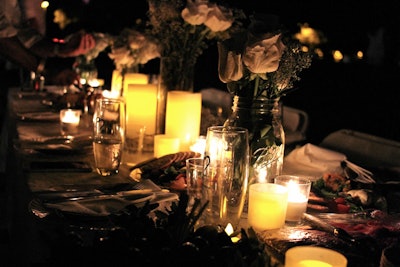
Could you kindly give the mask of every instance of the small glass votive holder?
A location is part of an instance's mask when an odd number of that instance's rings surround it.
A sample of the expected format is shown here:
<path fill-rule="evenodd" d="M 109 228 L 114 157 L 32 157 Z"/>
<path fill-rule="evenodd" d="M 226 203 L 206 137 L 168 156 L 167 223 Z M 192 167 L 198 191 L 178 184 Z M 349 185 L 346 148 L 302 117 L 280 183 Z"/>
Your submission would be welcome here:
<path fill-rule="evenodd" d="M 170 137 L 164 134 L 154 135 L 154 157 L 158 158 L 162 156 L 179 152 L 180 148 L 180 139 L 177 137 Z"/>
<path fill-rule="evenodd" d="M 347 260 L 345 256 L 338 252 L 334 250 L 322 247 L 308 246 L 297 246 L 291 248 L 286 251 L 285 256 L 285 267 L 314 267 L 318 266 L 323 267 L 347 267 Z"/>
<path fill-rule="evenodd" d="M 207 165 L 207 160 L 203 158 L 188 158 L 186 161 L 186 175 L 187 193 L 189 197 L 189 204 L 191 207 L 196 199 L 202 200 L 202 193 L 204 178 L 205 169 Z"/>
<path fill-rule="evenodd" d="M 306 211 L 311 187 L 311 180 L 305 177 L 293 175 L 280 175 L 274 178 L 274 183 L 279 184 L 285 186 L 288 190 L 288 199 L 286 217 L 285 221 L 290 224 L 297 224 L 301 222 L 303 215 Z"/>
<path fill-rule="evenodd" d="M 60 124 L 61 134 L 64 135 L 70 135 L 77 134 L 79 131 L 79 127 L 80 119 L 82 112 L 81 110 L 75 109 L 63 109 L 61 110 L 60 111 Z"/>
<path fill-rule="evenodd" d="M 281 185 L 272 183 L 256 183 L 249 186 L 248 224 L 256 231 L 260 231 L 278 229 L 284 226 L 287 206 L 287 200 L 288 192 L 287 188 Z"/>

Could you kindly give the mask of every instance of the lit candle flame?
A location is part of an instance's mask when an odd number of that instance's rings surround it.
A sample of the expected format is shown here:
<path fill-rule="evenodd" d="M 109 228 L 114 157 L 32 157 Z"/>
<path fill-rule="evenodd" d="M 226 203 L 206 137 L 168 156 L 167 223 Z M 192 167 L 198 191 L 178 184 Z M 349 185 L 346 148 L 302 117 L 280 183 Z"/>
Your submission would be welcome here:
<path fill-rule="evenodd" d="M 231 236 L 234 232 L 233 225 L 232 227 L 231 223 L 228 223 L 228 224 L 225 229 L 226 234 L 231 237 L 231 241 L 234 243 L 238 242 L 240 239 L 239 237 L 235 236 Z"/>

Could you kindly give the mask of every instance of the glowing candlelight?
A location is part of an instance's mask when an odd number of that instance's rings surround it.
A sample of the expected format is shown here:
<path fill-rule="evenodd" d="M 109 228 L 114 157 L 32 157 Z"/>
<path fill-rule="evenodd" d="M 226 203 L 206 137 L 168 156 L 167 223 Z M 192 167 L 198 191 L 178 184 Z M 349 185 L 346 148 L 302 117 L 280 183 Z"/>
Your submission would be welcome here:
<path fill-rule="evenodd" d="M 124 76 L 124 80 L 123 87 L 124 89 L 128 88 L 128 85 L 131 84 L 148 84 L 149 82 L 149 75 L 142 73 L 126 73 Z"/>
<path fill-rule="evenodd" d="M 88 81 L 88 85 L 92 87 L 96 87 L 95 88 L 104 86 L 104 79 L 89 79 Z"/>
<path fill-rule="evenodd" d="M 288 191 L 288 205 L 286 215 L 286 221 L 291 222 L 297 222 L 301 221 L 302 215 L 306 210 L 311 186 L 311 182 L 309 179 L 303 178 L 297 176 L 289 175 L 280 175 L 275 178 L 275 183 L 282 185 L 287 187 Z"/>
<path fill-rule="evenodd" d="M 231 223 L 228 223 L 224 230 L 227 235 L 231 237 L 231 241 L 234 243 L 238 242 L 241 239 L 237 236 L 231 236 L 234 232 L 234 231 L 233 227 Z"/>
<path fill-rule="evenodd" d="M 258 183 L 250 185 L 249 190 L 248 224 L 257 231 L 273 229 L 279 229 L 285 224 L 285 220 L 287 205 L 288 192 L 287 188 L 281 185 L 270 183 Z"/>
<path fill-rule="evenodd" d="M 143 129 L 145 129 L 145 135 L 154 135 L 156 126 L 157 102 L 157 85 L 153 84 L 129 84 L 127 90 L 125 90 L 124 97 L 126 100 L 126 106 L 127 112 L 126 123 L 127 129 L 126 133 L 126 137 L 132 139 L 137 139 L 140 133 L 144 134 Z"/>
<path fill-rule="evenodd" d="M 206 143 L 206 139 L 205 136 L 200 136 L 196 142 L 190 147 L 190 151 L 196 152 L 200 154 L 200 157 L 203 157 L 204 155 Z"/>
<path fill-rule="evenodd" d="M 103 90 L 102 95 L 103 97 L 108 98 L 116 99 L 120 97 L 119 93 L 115 91 L 105 90 Z"/>
<path fill-rule="evenodd" d="M 192 144 L 198 139 L 200 132 L 201 108 L 202 102 L 201 93 L 194 93 L 183 91 L 169 91 L 167 97 L 165 134 L 172 137 L 178 137 L 180 140 L 180 151 L 189 151 Z"/>
<path fill-rule="evenodd" d="M 332 265 L 327 263 L 316 260 L 303 260 L 298 263 L 298 266 L 301 267 L 332 267 Z"/>
<path fill-rule="evenodd" d="M 80 118 L 80 110 L 77 110 L 68 109 L 64 110 L 61 110 L 60 113 L 60 118 L 61 122 L 68 123 L 77 124 L 75 125 L 79 124 Z"/>
<path fill-rule="evenodd" d="M 149 82 L 149 77 L 147 74 L 139 73 L 127 73 L 123 76 L 121 72 L 117 70 L 114 70 L 112 74 L 111 89 L 111 91 L 115 92 L 120 96 L 121 96 L 122 88 L 127 89 L 129 84 L 148 84 Z"/>
<path fill-rule="evenodd" d="M 155 135 L 154 138 L 154 157 L 158 158 L 162 156 L 170 154 L 179 152 L 180 142 L 179 138 L 174 137 L 170 137 L 166 135 L 161 134 L 159 135 Z"/>
<path fill-rule="evenodd" d="M 287 250 L 285 254 L 285 267 L 347 267 L 347 260 L 345 256 L 340 253 L 334 250 L 322 247 L 308 246 L 296 246 Z"/>
<path fill-rule="evenodd" d="M 60 112 L 60 118 L 61 132 L 63 135 L 68 134 L 74 134 L 78 132 L 78 127 L 80 122 L 81 110 L 67 109 L 62 109 Z"/>

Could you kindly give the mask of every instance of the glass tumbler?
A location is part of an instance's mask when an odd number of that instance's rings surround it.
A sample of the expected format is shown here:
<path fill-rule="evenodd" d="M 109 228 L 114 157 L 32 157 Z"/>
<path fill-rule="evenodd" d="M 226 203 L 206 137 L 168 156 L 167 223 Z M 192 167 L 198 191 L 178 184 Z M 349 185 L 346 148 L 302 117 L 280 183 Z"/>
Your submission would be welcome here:
<path fill-rule="evenodd" d="M 121 161 L 125 137 L 125 103 L 123 99 L 100 98 L 96 101 L 95 110 L 93 117 L 93 148 L 95 163 L 95 167 L 98 173 L 103 176 L 107 176 L 118 173 L 118 171 Z"/>
<path fill-rule="evenodd" d="M 246 128 L 236 127 L 212 126 L 207 129 L 206 141 L 205 156 L 209 161 L 208 165 L 205 169 L 203 188 L 203 197 L 209 202 L 205 214 L 205 220 L 208 224 L 217 225 L 225 229 L 228 225 L 232 226 L 235 231 L 239 225 L 244 206 L 249 176 L 249 150 L 248 131 Z"/>

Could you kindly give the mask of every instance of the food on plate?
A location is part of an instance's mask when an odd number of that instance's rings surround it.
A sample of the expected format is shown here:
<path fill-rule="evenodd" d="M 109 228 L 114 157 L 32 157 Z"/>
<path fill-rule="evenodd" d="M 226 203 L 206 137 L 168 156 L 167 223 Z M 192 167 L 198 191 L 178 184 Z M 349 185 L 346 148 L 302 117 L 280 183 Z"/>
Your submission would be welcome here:
<path fill-rule="evenodd" d="M 351 213 L 373 208 L 386 211 L 387 209 L 386 199 L 370 189 L 362 188 L 363 184 L 353 181 L 339 173 L 325 173 L 317 180 L 313 182 L 308 205 L 309 211 L 341 213 Z"/>
<path fill-rule="evenodd" d="M 348 191 L 351 187 L 350 183 L 351 181 L 342 175 L 341 174 L 333 173 L 326 173 L 322 175 L 322 180 L 324 184 L 324 188 L 332 192 L 344 192 Z"/>
<path fill-rule="evenodd" d="M 186 171 L 186 159 L 196 157 L 200 157 L 200 153 L 191 151 L 184 152 L 180 152 L 166 155 L 148 162 L 144 164 L 137 167 L 131 171 L 131 178 L 134 174 L 135 180 L 146 179 L 151 179 L 155 183 L 161 186 L 177 191 L 186 190 L 186 181 L 185 177 Z"/>

